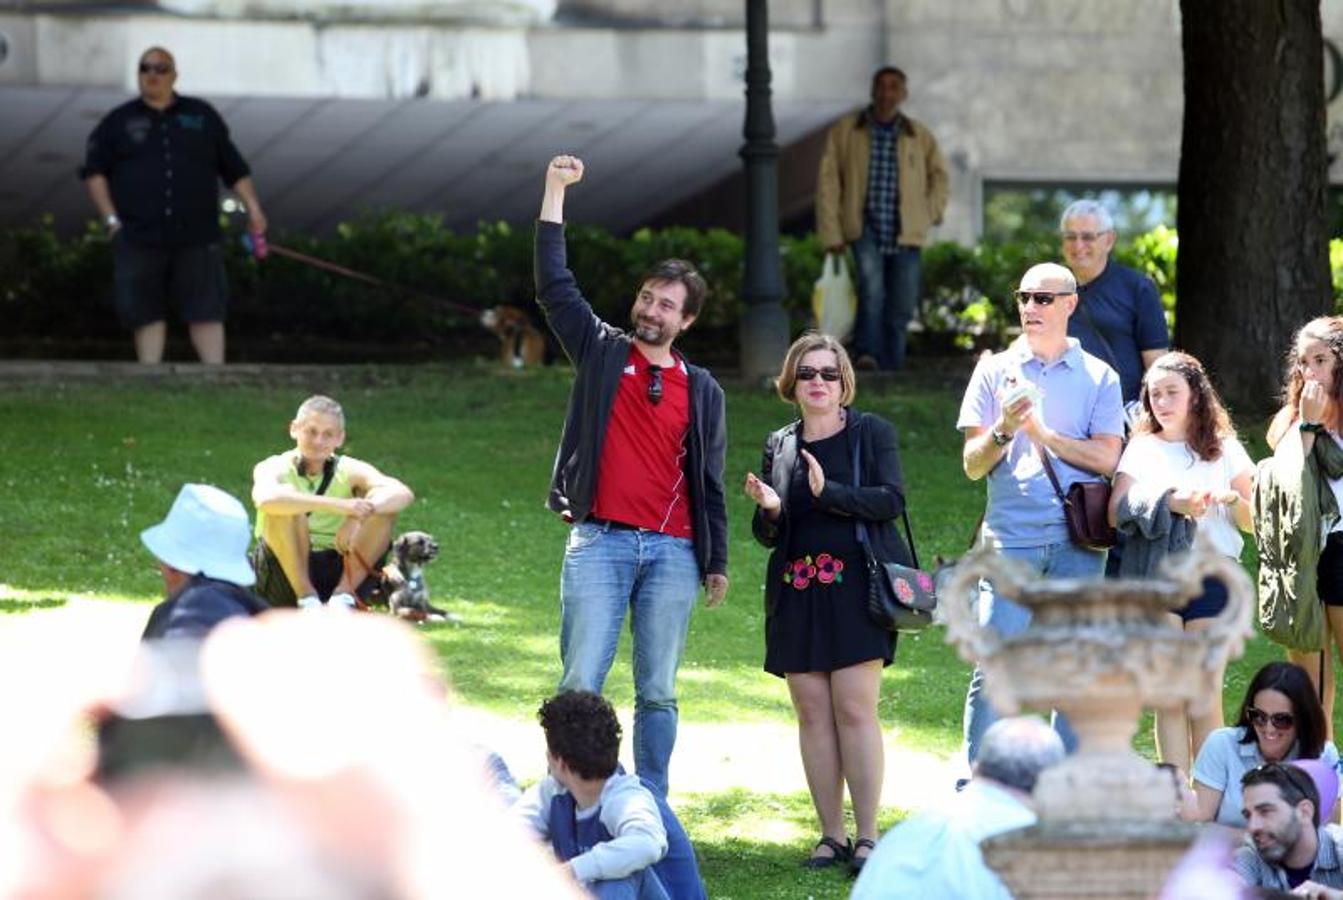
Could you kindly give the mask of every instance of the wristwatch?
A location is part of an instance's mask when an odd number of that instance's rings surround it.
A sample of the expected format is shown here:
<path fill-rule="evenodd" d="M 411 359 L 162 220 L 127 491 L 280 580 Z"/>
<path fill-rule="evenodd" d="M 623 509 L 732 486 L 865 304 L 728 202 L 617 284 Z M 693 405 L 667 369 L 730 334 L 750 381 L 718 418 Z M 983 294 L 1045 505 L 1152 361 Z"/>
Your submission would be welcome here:
<path fill-rule="evenodd" d="M 1324 433 L 1326 429 L 1323 423 L 1302 421 L 1299 425 L 1299 430 L 1303 433 L 1312 433 L 1318 435 Z"/>
<path fill-rule="evenodd" d="M 991 430 L 991 437 L 995 446 L 1002 447 L 1011 442 L 1013 436 L 995 428 Z"/>

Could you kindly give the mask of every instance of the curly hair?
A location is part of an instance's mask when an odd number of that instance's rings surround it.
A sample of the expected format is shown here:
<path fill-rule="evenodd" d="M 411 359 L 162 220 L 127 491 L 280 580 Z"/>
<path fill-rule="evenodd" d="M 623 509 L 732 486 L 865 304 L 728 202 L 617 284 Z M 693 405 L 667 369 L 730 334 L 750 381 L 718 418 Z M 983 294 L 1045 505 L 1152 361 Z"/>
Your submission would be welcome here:
<path fill-rule="evenodd" d="M 1222 455 L 1222 441 L 1236 436 L 1235 428 L 1218 395 L 1199 360 L 1192 355 L 1179 351 L 1170 351 L 1157 358 L 1151 365 L 1143 377 L 1140 396 L 1141 410 L 1133 434 L 1159 434 L 1163 429 L 1152 409 L 1149 393 L 1150 385 L 1165 373 L 1176 374 L 1185 381 L 1191 392 L 1188 409 L 1185 440 L 1189 448 L 1201 461 L 1216 461 Z"/>
<path fill-rule="evenodd" d="M 551 755 L 560 759 L 578 776 L 585 779 L 609 778 L 617 768 L 622 729 L 611 704 L 601 695 L 587 691 L 562 692 L 543 702 L 537 714 L 546 737 L 547 747 Z"/>
<path fill-rule="evenodd" d="M 1321 316 L 1310 321 L 1300 328 L 1294 336 L 1285 360 L 1285 369 L 1281 394 L 1282 405 L 1270 426 L 1268 440 L 1270 446 L 1275 446 L 1289 427 L 1299 416 L 1300 399 L 1305 382 L 1302 364 L 1302 346 L 1310 341 L 1319 340 L 1328 346 L 1334 358 L 1328 394 L 1333 404 L 1335 417 L 1343 408 L 1343 316 Z"/>

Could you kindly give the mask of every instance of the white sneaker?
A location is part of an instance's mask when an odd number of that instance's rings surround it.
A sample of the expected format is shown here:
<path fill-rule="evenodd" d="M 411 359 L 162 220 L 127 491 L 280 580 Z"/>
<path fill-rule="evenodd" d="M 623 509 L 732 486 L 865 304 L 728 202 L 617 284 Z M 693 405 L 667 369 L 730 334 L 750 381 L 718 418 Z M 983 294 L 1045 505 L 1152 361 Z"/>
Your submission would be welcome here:
<path fill-rule="evenodd" d="M 322 604 L 319 598 L 315 594 L 302 597 L 297 600 L 297 606 L 302 610 L 309 610 L 320 609 Z"/>
<path fill-rule="evenodd" d="M 342 611 L 352 611 L 356 609 L 356 600 L 354 596 L 348 593 L 340 593 L 334 594 L 329 598 L 328 607 Z"/>

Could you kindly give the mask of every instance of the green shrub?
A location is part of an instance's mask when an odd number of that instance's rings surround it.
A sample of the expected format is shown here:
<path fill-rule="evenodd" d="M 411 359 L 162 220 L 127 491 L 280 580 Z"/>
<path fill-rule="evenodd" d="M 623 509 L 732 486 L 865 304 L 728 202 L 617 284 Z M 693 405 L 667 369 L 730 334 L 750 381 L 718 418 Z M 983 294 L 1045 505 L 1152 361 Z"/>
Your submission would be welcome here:
<path fill-rule="evenodd" d="M 241 247 L 237 230 L 226 223 L 225 256 L 232 292 L 230 333 L 240 338 L 431 345 L 477 329 L 474 318 L 423 295 L 432 295 L 475 310 L 505 303 L 529 309 L 532 303 L 532 227 L 482 222 L 473 233 L 454 233 L 435 215 L 393 211 L 368 211 L 341 225 L 331 235 L 276 234 L 273 241 L 404 288 L 376 287 L 276 256 L 259 264 Z M 122 338 L 111 307 L 112 279 L 110 246 L 95 223 L 76 236 L 59 236 L 50 216 L 30 226 L 0 230 L 0 314 L 10 336 L 29 338 Z M 742 295 L 744 243 L 741 235 L 722 229 L 643 229 L 621 238 L 599 227 L 568 225 L 569 263 L 599 316 L 623 324 L 641 272 L 654 261 L 673 255 L 693 260 L 706 277 L 713 292 L 698 324 L 686 337 L 690 347 L 729 344 L 747 303 Z M 952 336 L 959 345 L 1000 346 L 1018 319 L 1011 297 L 1021 273 L 1033 263 L 1059 258 L 1054 236 L 1042 234 L 1015 241 L 986 239 L 971 247 L 943 241 L 926 248 L 922 260 L 924 291 L 918 316 L 926 332 Z M 1115 258 L 1150 275 L 1159 287 L 1168 318 L 1173 321 L 1178 240 L 1175 230 L 1160 226 L 1121 245 Z M 813 235 L 781 238 L 780 254 L 786 293 L 783 304 L 796 331 L 809 322 L 811 289 L 824 256 Z M 1336 306 L 1343 309 L 1343 241 L 1333 241 L 1330 250 Z"/>

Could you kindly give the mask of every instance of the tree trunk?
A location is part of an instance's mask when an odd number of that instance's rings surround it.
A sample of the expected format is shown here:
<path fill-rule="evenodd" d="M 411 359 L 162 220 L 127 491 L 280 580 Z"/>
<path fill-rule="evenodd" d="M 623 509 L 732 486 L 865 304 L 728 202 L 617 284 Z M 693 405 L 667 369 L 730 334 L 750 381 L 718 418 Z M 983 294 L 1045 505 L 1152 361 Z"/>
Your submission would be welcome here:
<path fill-rule="evenodd" d="M 1179 239 L 1175 344 L 1202 359 L 1227 403 L 1241 417 L 1261 414 L 1276 406 L 1283 359 L 1294 331 L 1308 319 L 1329 312 L 1332 305 L 1326 214 L 1327 169 L 1322 27 L 1319 0 L 1181 0 L 1185 101 L 1177 212 Z"/>

